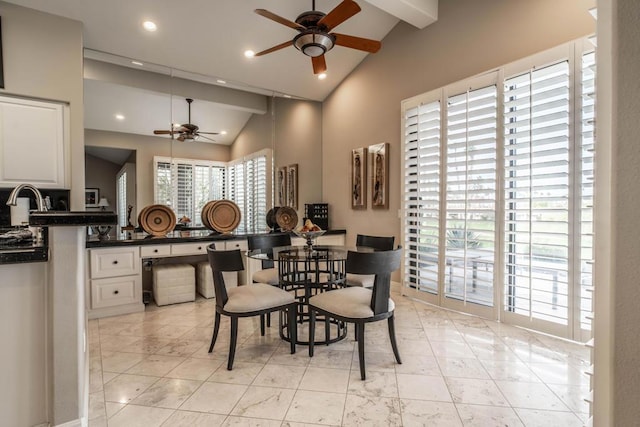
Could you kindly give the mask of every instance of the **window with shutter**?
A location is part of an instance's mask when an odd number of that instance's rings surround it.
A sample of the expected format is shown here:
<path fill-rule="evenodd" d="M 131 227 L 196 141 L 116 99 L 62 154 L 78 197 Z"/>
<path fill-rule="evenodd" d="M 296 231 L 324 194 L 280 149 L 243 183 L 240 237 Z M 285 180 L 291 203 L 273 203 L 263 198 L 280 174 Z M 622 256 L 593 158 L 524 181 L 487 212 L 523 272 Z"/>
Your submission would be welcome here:
<path fill-rule="evenodd" d="M 496 71 L 403 101 L 403 237 L 405 260 L 403 267 L 404 293 L 444 306 L 499 319 L 576 340 L 588 340 L 592 308 L 593 240 L 594 113 L 595 55 L 582 41 L 568 44 L 505 66 Z M 479 84 L 492 76 L 495 83 Z"/>
<path fill-rule="evenodd" d="M 404 219 L 403 223 L 404 245 L 404 280 L 407 285 L 417 290 L 434 294 L 438 294 L 440 217 L 440 192 L 441 106 L 439 100 L 432 101 L 427 98 L 426 100 L 419 100 L 408 107 L 404 114 L 404 188 L 403 205 Z"/>

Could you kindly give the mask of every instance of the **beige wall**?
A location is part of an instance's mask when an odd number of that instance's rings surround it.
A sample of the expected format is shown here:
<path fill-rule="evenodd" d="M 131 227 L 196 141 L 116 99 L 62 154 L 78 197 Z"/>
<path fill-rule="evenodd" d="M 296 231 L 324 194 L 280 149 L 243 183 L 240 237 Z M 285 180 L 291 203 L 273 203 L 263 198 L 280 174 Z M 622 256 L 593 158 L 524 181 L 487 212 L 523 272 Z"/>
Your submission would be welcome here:
<path fill-rule="evenodd" d="M 596 205 L 595 322 L 595 426 L 626 426 L 637 425 L 640 418 L 638 399 L 640 395 L 640 341 L 638 337 L 640 289 L 639 283 L 640 271 L 640 230 L 637 219 L 640 208 L 640 147 L 638 143 L 640 102 L 640 81 L 637 74 L 640 69 L 640 9 L 637 0 L 613 0 L 598 3 L 598 73 L 597 90 L 598 108 L 597 122 Z"/>
<path fill-rule="evenodd" d="M 230 147 L 224 145 L 195 142 L 191 143 L 174 141 L 173 145 L 168 138 L 92 130 L 86 129 L 85 134 L 85 145 L 90 146 L 107 147 L 136 150 L 136 202 L 138 209 L 154 203 L 153 184 L 153 156 L 160 156 L 180 158 L 212 160 L 227 162 L 230 158 Z M 137 218 L 137 212 L 132 212 L 132 222 Z"/>
<path fill-rule="evenodd" d="M 85 155 L 85 186 L 88 188 L 98 188 L 100 191 L 100 198 L 105 197 L 110 204 L 109 210 L 115 210 L 116 204 L 116 177 L 122 166 L 91 155 Z"/>
<path fill-rule="evenodd" d="M 265 148 L 273 148 L 274 164 L 275 169 L 293 164 L 298 164 L 298 216 L 301 224 L 304 213 L 304 205 L 308 203 L 317 203 L 322 202 L 322 112 L 320 103 L 312 101 L 304 101 L 281 98 L 272 98 L 269 104 L 269 110 L 267 114 L 261 115 L 254 114 L 237 138 L 231 148 L 231 158 L 236 159 L 255 152 Z"/>
<path fill-rule="evenodd" d="M 489 70 L 529 55 L 594 32 L 595 23 L 587 11 L 589 2 L 570 0 L 446 0 L 439 3 L 439 21 L 420 31 L 405 23 L 399 23 L 383 41 L 382 49 L 376 54 L 368 56 L 363 62 L 323 103 L 323 199 L 330 205 L 333 227 L 348 229 L 347 244 L 353 244 L 357 233 L 380 235 L 395 235 L 398 243 L 400 236 L 400 154 L 400 102 L 404 99 Z M 352 210 L 350 206 L 350 154 L 352 149 L 382 142 L 390 142 L 390 206 L 388 210 L 372 210 L 369 193 L 367 210 Z"/>
<path fill-rule="evenodd" d="M 52 263 L 24 265 L 13 269 L 3 265 L 2 282 L 6 287 L 0 288 L 0 300 L 22 303 L 45 297 L 45 317 L 35 303 L 26 308 L 22 321 L 4 309 L 0 315 L 0 323 L 7 325 L 21 325 L 21 342 L 30 341 L 29 347 L 14 346 L 13 336 L 2 340 L 4 352 L 0 358 L 0 369 L 20 373 L 23 386 L 19 387 L 12 381 L 1 381 L 0 389 L 8 391 L 0 409 L 3 424 L 12 425 L 33 425 L 49 421 L 55 425 L 78 419 L 84 414 L 84 352 L 82 347 L 84 328 L 84 309 L 78 305 L 84 302 L 82 282 L 76 273 L 84 271 L 84 259 L 78 251 L 84 247 L 82 239 L 72 239 L 60 268 L 53 268 Z M 82 54 L 82 25 L 78 22 L 6 3 L 0 1 L 0 15 L 2 19 L 2 41 L 5 88 L 0 93 L 67 102 L 70 106 L 70 143 L 71 209 L 82 209 L 84 205 L 84 156 Z M 42 358 L 46 358 L 46 375 L 42 375 Z M 3 371 L 0 377 L 9 378 Z M 42 342 L 46 343 L 43 355 Z M 11 290 L 12 283 L 18 286 Z"/>

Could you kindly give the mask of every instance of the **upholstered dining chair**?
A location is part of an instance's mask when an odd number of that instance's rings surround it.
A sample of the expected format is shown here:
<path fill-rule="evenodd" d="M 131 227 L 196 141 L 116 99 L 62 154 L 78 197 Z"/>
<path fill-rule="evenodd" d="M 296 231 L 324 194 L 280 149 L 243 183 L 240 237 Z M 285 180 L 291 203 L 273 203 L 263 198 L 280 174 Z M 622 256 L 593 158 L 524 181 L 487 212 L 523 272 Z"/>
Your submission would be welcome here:
<path fill-rule="evenodd" d="M 370 247 L 376 250 L 380 250 L 384 251 L 389 250 L 393 250 L 394 240 L 394 236 L 386 237 L 373 236 L 358 234 L 356 240 L 356 246 Z M 370 288 L 373 286 L 374 276 L 372 275 L 347 274 L 346 281 L 346 286 L 357 286 Z"/>
<path fill-rule="evenodd" d="M 394 313 L 395 305 L 390 296 L 391 273 L 399 268 L 401 259 L 401 246 L 395 250 L 372 252 L 360 252 L 348 251 L 346 265 L 346 273 L 367 274 L 375 275 L 372 289 L 361 287 L 348 287 L 322 293 L 309 298 L 309 312 L 310 316 L 309 333 L 309 354 L 312 358 L 314 351 L 315 327 L 316 314 L 346 322 L 355 324 L 361 379 L 366 380 L 365 365 L 365 324 L 387 319 L 389 335 L 394 355 L 398 364 L 402 363 L 396 343 L 394 321 Z"/>
<path fill-rule="evenodd" d="M 272 233 L 274 234 L 252 235 L 247 236 L 248 250 L 264 249 L 269 250 L 275 247 L 286 246 L 291 246 L 291 236 L 287 233 Z M 274 286 L 279 286 L 279 276 L 277 267 L 275 267 L 273 259 L 261 260 L 262 269 L 254 272 L 251 279 L 255 283 L 265 283 Z M 271 323 L 270 313 L 264 316 L 269 327 Z"/>
<path fill-rule="evenodd" d="M 213 244 L 207 248 L 209 262 L 212 270 L 216 299 L 216 306 L 214 328 L 209 353 L 213 351 L 220 327 L 221 315 L 229 316 L 231 322 L 230 335 L 230 343 L 227 369 L 232 370 L 237 340 L 238 326 L 238 318 L 243 317 L 260 316 L 261 335 L 265 336 L 264 315 L 274 311 L 287 310 L 289 324 L 294 325 L 296 320 L 297 303 L 291 294 L 279 288 L 263 283 L 257 283 L 235 287 L 227 290 L 224 281 L 223 272 L 242 271 L 244 267 L 240 250 L 222 251 L 216 251 Z M 291 345 L 291 354 L 295 353 L 295 347 L 297 339 L 296 328 L 287 328 Z"/>
<path fill-rule="evenodd" d="M 281 246 L 291 246 L 291 236 L 286 233 L 275 233 L 277 234 L 251 235 L 247 236 L 248 250 L 265 249 L 270 249 Z M 279 278 L 277 269 L 274 265 L 274 261 L 272 260 L 262 260 L 262 269 L 253 273 L 252 280 L 257 283 L 264 283 L 276 286 L 279 284 Z"/>

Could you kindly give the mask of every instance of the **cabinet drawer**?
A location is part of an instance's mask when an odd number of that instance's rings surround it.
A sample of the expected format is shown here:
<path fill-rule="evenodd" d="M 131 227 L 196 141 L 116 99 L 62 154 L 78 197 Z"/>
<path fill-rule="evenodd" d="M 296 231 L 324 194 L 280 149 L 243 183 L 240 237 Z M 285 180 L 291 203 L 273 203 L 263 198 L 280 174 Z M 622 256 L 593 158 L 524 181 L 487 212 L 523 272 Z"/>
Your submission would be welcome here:
<path fill-rule="evenodd" d="M 140 275 L 92 280 L 91 285 L 91 291 L 92 309 L 98 308 L 109 307 L 128 304 L 135 303 L 141 300 L 140 294 L 142 286 Z"/>
<path fill-rule="evenodd" d="M 171 247 L 171 255 L 192 255 L 207 254 L 207 248 L 212 242 L 200 242 L 196 243 L 172 244 Z"/>
<path fill-rule="evenodd" d="M 150 245 L 148 246 L 141 246 L 140 250 L 142 258 L 150 258 L 154 257 L 167 256 L 171 255 L 171 245 Z"/>
<path fill-rule="evenodd" d="M 244 252 L 248 250 L 248 244 L 246 240 L 231 240 L 225 242 L 225 248 L 226 250 L 230 250 L 239 249 Z"/>
<path fill-rule="evenodd" d="M 114 277 L 139 274 L 140 268 L 139 247 L 128 247 L 126 248 L 120 248 L 98 249 L 91 250 L 91 279 L 99 278 Z"/>

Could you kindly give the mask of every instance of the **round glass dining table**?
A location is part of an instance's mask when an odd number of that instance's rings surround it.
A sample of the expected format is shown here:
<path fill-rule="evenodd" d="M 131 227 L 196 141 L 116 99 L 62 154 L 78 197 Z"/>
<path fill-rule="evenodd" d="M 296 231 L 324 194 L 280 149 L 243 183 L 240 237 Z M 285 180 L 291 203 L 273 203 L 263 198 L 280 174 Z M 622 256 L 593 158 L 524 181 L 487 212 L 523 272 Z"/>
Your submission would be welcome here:
<path fill-rule="evenodd" d="M 309 298 L 321 292 L 326 292 L 346 286 L 346 259 L 349 251 L 370 252 L 374 250 L 366 247 L 357 247 L 313 245 L 312 247 L 306 246 L 285 246 L 252 250 L 247 252 L 248 257 L 263 261 L 273 261 L 278 271 L 279 285 L 282 289 L 293 292 L 298 302 L 298 325 L 308 325 L 309 318 L 308 309 Z M 347 333 L 346 324 L 335 319 L 325 318 L 317 316 L 317 329 L 319 333 L 324 322 L 324 334 L 315 335 L 325 339 L 313 341 L 316 344 L 329 344 L 343 339 Z M 286 330 L 288 326 L 287 317 L 280 313 L 280 338 L 288 340 Z M 298 329 L 298 344 L 308 345 L 308 341 L 301 339 L 304 335 Z"/>

